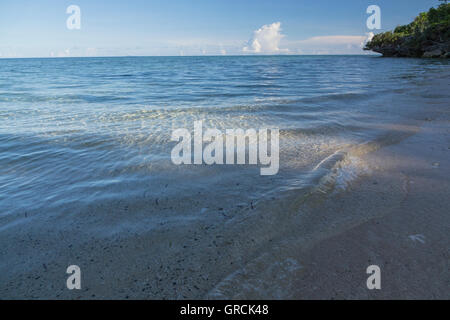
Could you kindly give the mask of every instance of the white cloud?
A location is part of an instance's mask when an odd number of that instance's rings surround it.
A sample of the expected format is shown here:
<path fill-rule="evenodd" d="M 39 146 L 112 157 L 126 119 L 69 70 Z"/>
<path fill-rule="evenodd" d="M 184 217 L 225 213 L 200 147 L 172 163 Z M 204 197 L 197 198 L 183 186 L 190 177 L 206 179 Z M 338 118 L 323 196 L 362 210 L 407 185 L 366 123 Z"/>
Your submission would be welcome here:
<path fill-rule="evenodd" d="M 305 55 L 312 54 L 374 54 L 370 52 L 362 50 L 366 43 L 375 35 L 371 32 L 359 35 L 337 35 L 317 36 L 301 40 L 289 40 L 283 35 L 280 22 L 265 25 L 255 31 L 248 43 L 244 44 L 242 39 L 197 38 L 176 40 L 150 41 L 144 45 L 134 46 L 101 46 L 95 47 L 87 46 L 60 46 L 48 48 L 44 47 L 29 48 L 25 47 L 13 47 L 0 45 L 1 58 L 14 57 L 69 57 L 95 56 L 158 55 L 228 55 L 251 54 L 301 54 Z M 292 39 L 294 35 L 289 35 L 289 39 Z"/>
<path fill-rule="evenodd" d="M 97 48 L 87 48 L 85 52 L 86 56 L 92 57 L 90 56 L 96 56 L 98 55 L 98 51 Z"/>
<path fill-rule="evenodd" d="M 281 22 L 276 22 L 269 25 L 265 25 L 260 28 L 254 32 L 253 37 L 249 41 L 247 45 L 243 48 L 243 52 L 250 53 L 277 53 L 288 52 L 288 49 L 280 49 L 279 44 L 284 35 L 281 34 Z"/>
<path fill-rule="evenodd" d="M 348 45 L 357 44 L 359 45 L 361 41 L 366 37 L 362 36 L 351 36 L 340 35 L 336 36 L 320 36 L 314 37 L 304 40 L 299 41 L 296 43 L 307 45 Z"/>
<path fill-rule="evenodd" d="M 364 36 L 335 35 L 331 36 L 319 36 L 313 37 L 303 40 L 289 42 L 288 44 L 291 50 L 295 52 L 301 51 L 302 54 L 364 54 L 362 47 L 373 37 L 373 33 L 368 33 Z"/>
<path fill-rule="evenodd" d="M 61 51 L 58 52 L 56 56 L 59 57 L 69 57 L 71 56 L 71 52 L 70 49 L 66 48 L 65 50 Z"/>

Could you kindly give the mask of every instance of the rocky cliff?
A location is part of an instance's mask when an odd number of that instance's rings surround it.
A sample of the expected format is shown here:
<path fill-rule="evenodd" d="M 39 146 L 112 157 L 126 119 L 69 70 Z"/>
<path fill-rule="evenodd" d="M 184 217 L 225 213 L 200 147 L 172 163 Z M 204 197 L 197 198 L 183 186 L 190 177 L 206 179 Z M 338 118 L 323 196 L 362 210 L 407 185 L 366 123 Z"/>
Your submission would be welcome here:
<path fill-rule="evenodd" d="M 412 23 L 402 26 L 398 26 L 392 33 L 391 31 L 375 35 L 366 45 L 365 50 L 369 50 L 380 53 L 388 57 L 412 57 L 435 58 L 450 58 L 450 4 L 443 4 L 436 8 L 432 8 L 427 12 L 419 14 Z"/>

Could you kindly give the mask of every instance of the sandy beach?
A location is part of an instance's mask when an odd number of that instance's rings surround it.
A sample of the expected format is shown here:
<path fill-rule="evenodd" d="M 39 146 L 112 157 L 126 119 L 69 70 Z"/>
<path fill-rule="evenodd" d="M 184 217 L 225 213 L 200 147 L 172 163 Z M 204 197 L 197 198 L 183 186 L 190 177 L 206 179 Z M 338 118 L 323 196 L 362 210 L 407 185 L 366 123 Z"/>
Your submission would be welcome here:
<path fill-rule="evenodd" d="M 2 253 L 0 297 L 8 299 L 108 299 L 112 298 L 135 299 L 222 299 L 226 298 L 261 299 L 449 299 L 450 274 L 449 165 L 450 142 L 448 105 L 445 95 L 433 101 L 433 106 L 407 123 L 393 126 L 388 134 L 376 143 L 355 147 L 345 160 L 334 164 L 332 184 L 323 177 L 316 188 L 299 197 L 297 190 L 291 190 L 282 195 L 270 195 L 257 202 L 218 209 L 222 219 L 205 218 L 201 223 L 188 221 L 169 221 L 153 229 L 145 226 L 146 218 L 138 213 L 125 221 L 119 216 L 110 215 L 110 233 L 96 227 L 100 224 L 98 213 L 103 211 L 114 212 L 117 208 L 99 206 L 76 222 L 67 216 L 48 216 L 46 221 L 20 225 L 2 230 Z M 82 271 L 82 290 L 66 290 L 66 267 L 72 264 L 78 264 Z M 381 270 L 381 290 L 368 290 L 366 286 L 366 267 L 377 264 Z M 211 207 L 228 201 L 219 197 L 208 200 Z M 189 209 L 193 204 L 187 201 L 177 205 Z M 436 90 L 445 90 L 445 80 Z M 141 212 L 131 206 L 130 211 Z"/>
<path fill-rule="evenodd" d="M 279 249 L 286 250 L 276 263 L 267 267 L 260 261 L 255 261 L 240 272 L 227 279 L 213 291 L 213 298 L 332 299 L 449 299 L 450 275 L 449 201 L 450 185 L 448 180 L 450 143 L 449 111 L 442 113 L 434 119 L 422 122 L 417 133 L 399 143 L 366 155 L 362 157 L 371 169 L 371 173 L 353 182 L 347 191 L 329 197 L 311 211 L 319 215 L 317 223 L 328 216 L 344 216 L 347 221 L 344 225 L 338 224 L 334 230 L 309 245 L 292 246 L 295 240 Z M 368 290 L 366 286 L 366 268 L 370 265 L 378 265 L 381 270 L 381 290 Z"/>
<path fill-rule="evenodd" d="M 31 66 L 44 70 L 47 78 L 35 89 L 36 73 L 29 74 L 27 94 L 18 87 L 2 104 L 7 110 L 0 114 L 5 119 L 0 126 L 1 167 L 0 186 L 0 299 L 7 299 L 331 299 L 449 299 L 449 147 L 448 72 L 446 63 L 439 60 L 384 59 L 373 57 L 332 56 L 320 57 L 287 56 L 283 57 L 214 57 L 160 58 L 156 57 L 59 60 L 12 60 L 3 66 L 17 71 Z M 175 165 L 171 160 L 171 129 L 186 126 L 190 128 L 199 119 L 205 119 L 204 126 L 247 128 L 280 127 L 280 167 L 276 175 L 260 176 L 260 167 L 253 165 Z M 164 70 L 173 64 L 195 73 L 198 82 L 181 81 L 165 99 L 162 94 L 174 81 Z M 64 78 L 52 83 L 53 74 L 68 67 L 86 84 L 83 88 L 73 88 Z M 366 268 L 375 264 L 381 269 L 381 290 L 368 290 Z M 66 285 L 68 266 L 77 265 L 81 271 L 81 290 L 69 290 Z M 231 77 L 225 83 L 203 78 L 203 72 L 213 65 L 218 76 L 233 72 L 243 79 L 241 84 Z M 159 76 L 156 97 L 145 96 L 148 81 Z M 123 99 L 130 92 L 140 99 L 126 104 Z M 169 107 L 157 104 L 162 100 L 180 105 Z M 68 86 L 66 95 L 52 85 Z M 242 83 L 254 83 L 251 95 Z M 141 107 L 151 99 L 157 106 Z M 190 68 L 192 62 L 200 62 L 198 70 Z M 224 68 L 226 61 L 234 64 L 234 68 Z M 297 78 L 303 72 L 309 73 L 308 78 Z M 143 65 L 151 74 L 139 72 Z M 273 97 L 260 98 L 272 90 Z M 215 90 L 211 97 L 204 90 Z M 188 77 L 180 71 L 181 80 Z M 309 82 L 318 75 L 317 83 Z"/>
<path fill-rule="evenodd" d="M 360 1 L 144 1 L 126 2 L 97 0 L 71 4 L 53 0 L 38 2 L 19 0 L 1 4 L 0 79 L 0 303 L 9 300 L 115 300 L 149 300 L 144 305 L 149 311 L 184 317 L 275 316 L 282 311 L 304 312 L 304 304 L 319 309 L 309 300 L 415 300 L 450 300 L 450 4 L 445 0 L 402 0 L 371 3 Z"/>

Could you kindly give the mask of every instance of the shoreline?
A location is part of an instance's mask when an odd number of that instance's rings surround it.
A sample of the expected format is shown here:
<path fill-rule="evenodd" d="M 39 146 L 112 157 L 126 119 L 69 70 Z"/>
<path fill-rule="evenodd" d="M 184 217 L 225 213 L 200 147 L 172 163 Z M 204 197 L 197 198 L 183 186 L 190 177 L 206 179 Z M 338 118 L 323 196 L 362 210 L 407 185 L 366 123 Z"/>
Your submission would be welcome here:
<path fill-rule="evenodd" d="M 354 217 L 365 212 L 366 219 L 348 219 L 347 224 L 336 224 L 336 229 L 307 244 L 291 239 L 272 252 L 278 255 L 275 264 L 266 264 L 269 255 L 260 257 L 226 279 L 212 290 L 207 297 L 213 299 L 404 299 L 449 299 L 450 273 L 450 215 L 450 202 L 448 198 L 450 183 L 444 179 L 450 175 L 448 155 L 450 151 L 449 128 L 450 114 L 443 113 L 435 120 L 423 121 L 419 132 L 397 143 L 362 156 L 372 170 L 370 174 L 357 178 L 346 191 L 334 194 L 315 207 L 310 208 L 311 212 L 321 216 L 318 220 L 333 214 Z M 381 269 L 381 290 L 367 290 L 366 285 L 368 265 L 378 265 Z"/>
<path fill-rule="evenodd" d="M 448 176 L 450 166 L 448 158 L 450 143 L 446 137 L 449 133 L 449 114 L 442 113 L 436 120 L 424 120 L 419 132 L 399 142 L 360 156 L 371 168 L 371 172 L 354 179 L 345 190 L 333 192 L 317 201 L 309 201 L 301 206 L 301 215 L 286 214 L 283 207 L 255 204 L 255 211 L 250 215 L 224 219 L 225 229 L 205 220 L 200 228 L 204 234 L 184 228 L 175 232 L 173 228 L 141 234 L 94 239 L 78 245 L 75 251 L 62 254 L 57 263 L 17 276 L 0 290 L 2 297 L 14 299 L 32 298 L 77 299 L 109 299 L 113 298 L 136 299 L 227 299 L 414 299 L 449 298 L 450 271 L 450 240 L 448 236 L 450 217 L 446 216 L 450 203 L 446 196 L 450 193 L 450 183 L 443 178 Z M 77 292 L 54 288 L 55 284 L 64 283 L 61 261 L 81 260 L 85 286 Z M 365 270 L 371 264 L 380 265 L 382 275 L 381 290 L 370 291 L 365 287 L 367 276 Z M 249 230 L 248 226 L 261 219 L 272 228 Z M 161 256 L 154 246 L 166 248 L 168 252 Z M 411 239 L 415 235 L 424 235 L 423 242 Z M 24 281 L 33 281 L 33 287 L 24 286 Z M 246 236 L 230 237 L 246 230 Z M 426 149 L 426 154 L 418 153 Z"/>
<path fill-rule="evenodd" d="M 243 206 L 230 202 L 229 196 L 218 194 L 208 202 L 220 211 L 203 213 L 201 222 L 190 216 L 183 219 L 168 216 L 162 224 L 151 220 L 152 207 L 156 205 L 154 199 L 148 199 L 129 208 L 114 202 L 102 207 L 97 203 L 82 212 L 66 210 L 55 215 L 45 212 L 39 217 L 27 216 L 27 222 L 0 230 L 4 245 L 0 250 L 0 298 L 11 299 L 214 299 L 220 298 L 267 299 L 321 299 L 448 298 L 449 272 L 449 203 L 450 185 L 446 179 L 449 175 L 449 118 L 446 89 L 449 78 L 444 74 L 438 78 L 424 81 L 428 85 L 421 112 L 411 114 L 408 124 L 378 124 L 396 134 L 348 149 L 343 162 L 339 155 L 319 163 L 333 176 L 323 175 L 317 188 L 311 190 L 289 188 L 282 194 L 269 194 L 262 200 Z M 382 274 L 382 291 L 370 291 L 365 287 L 366 269 L 369 264 L 379 264 Z M 82 290 L 66 290 L 66 267 L 73 264 L 79 265 L 82 271 Z M 191 210 L 196 199 L 185 199 L 176 204 L 180 210 Z"/>
<path fill-rule="evenodd" d="M 389 146 L 365 157 L 370 166 L 377 168 L 369 178 L 358 183 L 350 196 L 353 201 L 363 203 L 371 194 L 380 193 L 381 199 L 393 190 L 401 190 L 403 197 L 384 210 L 365 204 L 359 210 L 366 207 L 380 212 L 377 216 L 337 235 L 318 243 L 306 254 L 309 268 L 314 267 L 295 293 L 295 298 L 319 298 L 317 290 L 312 290 L 312 286 L 304 285 L 310 281 L 323 290 L 320 294 L 320 298 L 371 299 L 449 299 L 450 273 L 450 218 L 448 214 L 450 207 L 448 196 L 450 192 L 450 184 L 446 178 L 450 173 L 448 157 L 450 150 L 448 113 L 440 119 L 424 123 L 420 132 L 395 145 Z M 370 264 L 380 265 L 382 277 L 382 289 L 371 291 L 364 287 L 368 276 L 365 271 Z M 330 264 L 324 261 L 337 261 Z"/>

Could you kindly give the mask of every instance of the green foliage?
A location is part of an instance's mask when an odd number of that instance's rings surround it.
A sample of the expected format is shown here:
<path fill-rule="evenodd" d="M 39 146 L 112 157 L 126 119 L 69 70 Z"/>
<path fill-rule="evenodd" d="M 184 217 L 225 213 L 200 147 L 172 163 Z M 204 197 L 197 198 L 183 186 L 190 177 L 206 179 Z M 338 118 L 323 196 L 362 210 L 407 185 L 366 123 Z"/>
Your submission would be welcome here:
<path fill-rule="evenodd" d="M 391 44 L 389 45 L 397 44 L 401 37 L 398 33 L 393 33 L 389 31 L 388 32 L 382 33 L 375 35 L 371 41 L 367 44 L 367 47 L 371 46 L 370 47 L 370 48 L 382 45 Z"/>
<path fill-rule="evenodd" d="M 420 13 L 410 24 L 396 27 L 393 32 L 390 31 L 375 35 L 371 41 L 367 43 L 365 50 L 370 50 L 376 47 L 391 45 L 397 45 L 405 43 L 414 48 L 419 48 L 421 44 L 427 41 L 448 41 L 450 36 L 450 4 L 445 3 L 438 6 L 438 8 L 432 8 L 427 12 Z"/>

